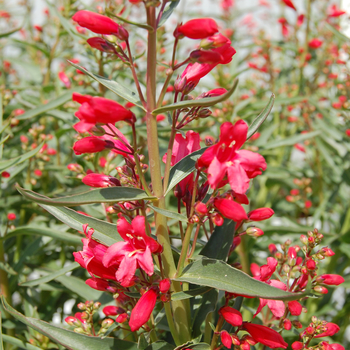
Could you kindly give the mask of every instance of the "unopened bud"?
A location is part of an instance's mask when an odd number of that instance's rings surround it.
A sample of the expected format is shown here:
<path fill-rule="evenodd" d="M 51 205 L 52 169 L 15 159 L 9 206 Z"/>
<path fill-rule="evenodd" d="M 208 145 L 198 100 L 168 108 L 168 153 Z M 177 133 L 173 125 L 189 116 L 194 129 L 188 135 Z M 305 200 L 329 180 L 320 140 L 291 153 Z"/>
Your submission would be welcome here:
<path fill-rule="evenodd" d="M 111 319 L 106 319 L 102 321 L 101 325 L 103 328 L 107 328 L 107 329 L 115 322 Z"/>
<path fill-rule="evenodd" d="M 248 227 L 246 230 L 246 234 L 248 234 L 250 236 L 255 237 L 259 237 L 263 235 L 264 235 L 264 233 L 260 228 L 254 227 Z"/>
<path fill-rule="evenodd" d="M 90 132 L 95 136 L 101 136 L 105 135 L 106 132 L 105 131 L 101 126 L 97 125 L 93 126 L 90 130 Z"/>
<path fill-rule="evenodd" d="M 317 293 L 323 294 L 327 294 L 328 293 L 328 289 L 322 286 L 318 285 L 314 287 L 314 291 Z"/>
<path fill-rule="evenodd" d="M 301 329 L 303 327 L 300 321 L 294 320 L 292 322 L 293 327 L 297 329 Z"/>
<path fill-rule="evenodd" d="M 95 302 L 93 305 L 93 309 L 96 310 L 100 308 L 101 304 L 100 302 Z"/>
<path fill-rule="evenodd" d="M 75 333 L 82 334 L 86 334 L 86 332 L 83 328 L 79 327 L 77 328 L 75 328 L 74 331 Z"/>
<path fill-rule="evenodd" d="M 81 302 L 82 303 L 80 303 L 77 305 L 78 309 L 83 311 L 86 310 L 86 305 L 85 304 Z"/>

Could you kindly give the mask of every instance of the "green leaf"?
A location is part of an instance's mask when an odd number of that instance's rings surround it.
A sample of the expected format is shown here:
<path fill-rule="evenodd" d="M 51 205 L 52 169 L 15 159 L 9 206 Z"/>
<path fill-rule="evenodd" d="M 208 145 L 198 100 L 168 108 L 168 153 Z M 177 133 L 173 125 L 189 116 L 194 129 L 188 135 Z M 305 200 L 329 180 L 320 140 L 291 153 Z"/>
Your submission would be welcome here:
<path fill-rule="evenodd" d="M 296 293 L 289 293 L 254 279 L 240 270 L 234 268 L 222 261 L 213 259 L 203 258 L 204 259 L 195 261 L 187 266 L 180 277 L 173 279 L 177 281 L 190 283 L 203 286 L 207 286 L 232 293 L 267 299 L 278 300 L 296 300 L 301 298 L 304 294 Z"/>
<path fill-rule="evenodd" d="M 6 262 L 4 262 L 0 261 L 0 269 L 8 273 L 9 274 L 13 275 L 17 275 L 17 272 Z"/>
<path fill-rule="evenodd" d="M 184 215 L 171 211 L 165 209 L 161 209 L 149 204 L 148 203 L 148 207 L 149 207 L 153 210 L 161 214 L 166 217 L 174 219 L 179 221 L 188 222 L 188 218 Z"/>
<path fill-rule="evenodd" d="M 346 36 L 337 30 L 335 27 L 328 23 L 325 23 L 327 28 L 339 39 L 342 41 L 347 42 L 349 42 L 350 40 L 350 38 Z"/>
<path fill-rule="evenodd" d="M 4 144 L 10 137 L 10 134 L 8 135 L 3 139 L 0 141 L 0 145 Z"/>
<path fill-rule="evenodd" d="M 226 261 L 228 257 L 229 252 L 232 245 L 235 231 L 235 227 L 236 223 L 231 220 L 225 219 L 223 226 L 216 226 L 213 233 L 210 237 L 206 245 L 204 246 L 199 254 L 209 258 L 215 259 L 222 260 Z"/>
<path fill-rule="evenodd" d="M 40 204 L 39 205 L 50 213 L 58 219 L 70 227 L 79 231 L 82 231 L 82 225 L 87 224 L 89 225 L 89 227 L 94 229 L 93 238 L 108 246 L 123 240 L 120 236 L 116 229 L 116 225 L 111 223 L 81 214 L 77 212 L 72 209 L 64 207 L 57 207 Z"/>
<path fill-rule="evenodd" d="M 139 99 L 138 93 L 126 87 L 118 82 L 110 80 L 109 79 L 93 73 L 82 67 L 73 63 L 70 61 L 68 61 L 71 65 L 80 70 L 93 79 L 97 81 L 101 84 L 106 87 L 117 95 L 126 100 L 136 105 L 145 111 L 146 111 L 141 102 Z"/>
<path fill-rule="evenodd" d="M 12 337 L 5 334 L 2 335 L 4 342 L 5 342 L 13 345 L 21 349 L 32 350 L 42 350 L 42 348 L 40 348 L 29 343 L 27 343 L 17 338 Z M 1 342 L 0 344 L 0 350 L 4 349 L 1 346 Z"/>
<path fill-rule="evenodd" d="M 189 299 L 195 296 L 204 294 L 213 289 L 209 287 L 201 287 L 199 288 L 173 293 L 171 296 L 171 300 L 174 301 Z"/>
<path fill-rule="evenodd" d="M 0 238 L 0 241 L 8 239 L 14 237 L 24 235 L 34 235 L 47 236 L 65 242 L 77 245 L 81 245 L 81 237 L 73 234 L 56 230 L 50 228 L 46 228 L 31 226 L 24 226 L 22 227 L 18 227 L 3 237 Z"/>
<path fill-rule="evenodd" d="M 35 286 L 40 284 L 49 282 L 55 279 L 60 276 L 61 276 L 81 266 L 76 262 L 73 263 L 59 270 L 42 277 L 37 279 L 28 281 L 23 283 L 20 283 L 20 286 L 29 287 Z"/>
<path fill-rule="evenodd" d="M 142 200 L 150 200 L 156 197 L 150 197 L 142 190 L 136 188 L 122 187 L 114 187 L 91 190 L 81 193 L 69 196 L 51 199 L 43 196 L 32 191 L 26 190 L 18 186 L 17 185 L 17 190 L 25 197 L 37 203 L 55 206 L 77 206 L 86 204 L 103 203 L 111 203 Z"/>
<path fill-rule="evenodd" d="M 22 155 L 11 159 L 5 160 L 0 161 L 0 172 L 2 172 L 4 170 L 19 164 L 32 157 L 38 153 L 44 144 L 44 142 L 39 145 L 39 146 L 32 150 Z"/>
<path fill-rule="evenodd" d="M 166 113 L 166 112 L 184 108 L 193 107 L 209 107 L 226 100 L 232 95 L 237 87 L 238 83 L 238 79 L 235 79 L 232 88 L 225 93 L 225 94 L 215 97 L 204 98 L 193 100 L 188 100 L 179 102 L 161 107 L 156 109 L 152 111 L 152 114 L 156 115 Z"/>
<path fill-rule="evenodd" d="M 249 127 L 247 135 L 247 140 L 255 133 L 266 119 L 270 113 L 272 109 L 274 104 L 275 96 L 273 93 L 270 98 L 269 102 L 263 110 L 256 118 Z"/>
<path fill-rule="evenodd" d="M 154 32 L 153 27 L 149 26 L 149 25 L 136 22 L 129 20 L 120 16 L 116 15 L 109 11 L 105 12 L 110 16 L 116 18 L 121 21 L 138 27 L 142 28 L 151 32 Z"/>
<path fill-rule="evenodd" d="M 158 341 L 149 345 L 145 350 L 174 350 L 174 346 L 166 342 L 162 341 Z"/>
<path fill-rule="evenodd" d="M 261 146 L 261 149 L 265 150 L 270 149 L 272 149 L 287 146 L 292 146 L 297 143 L 307 140 L 308 140 L 320 134 L 322 132 L 320 131 L 312 131 L 312 132 L 301 134 L 294 135 L 281 140 L 275 140 Z"/>
<path fill-rule="evenodd" d="M 2 326 L 2 319 L 1 310 L 0 312 L 0 350 L 3 350 L 4 349 L 3 342 Z"/>
<path fill-rule="evenodd" d="M 21 322 L 34 329 L 70 350 L 111 350 L 115 349 L 122 350 L 137 350 L 137 344 L 115 338 L 106 338 L 102 339 L 98 337 L 87 336 L 55 326 L 43 321 L 33 318 L 24 316 L 9 305 L 3 297 L 1 297 L 4 308 L 15 318 L 21 321 Z"/>
<path fill-rule="evenodd" d="M 171 1 L 170 4 L 163 13 L 159 22 L 158 27 L 161 27 L 167 20 L 171 15 L 180 2 L 180 0 L 174 0 L 176 1 Z"/>
<path fill-rule="evenodd" d="M 55 109 L 59 107 L 72 99 L 72 91 L 69 91 L 50 101 L 46 104 L 41 104 L 38 106 L 32 109 L 17 117 L 17 119 L 22 120 L 26 120 L 47 112 L 51 110 Z M 74 89 L 80 91 L 83 89 Z"/>
<path fill-rule="evenodd" d="M 22 29 L 23 25 L 21 26 L 20 26 L 9 31 L 8 32 L 0 33 L 0 38 L 7 37 L 16 32 Z"/>
<path fill-rule="evenodd" d="M 208 147 L 205 147 L 192 153 L 188 155 L 181 160 L 172 167 L 170 171 L 169 180 L 169 184 L 167 190 L 165 194 L 166 195 L 181 181 L 185 178 L 195 170 L 195 165 L 197 160 L 204 152 Z"/>

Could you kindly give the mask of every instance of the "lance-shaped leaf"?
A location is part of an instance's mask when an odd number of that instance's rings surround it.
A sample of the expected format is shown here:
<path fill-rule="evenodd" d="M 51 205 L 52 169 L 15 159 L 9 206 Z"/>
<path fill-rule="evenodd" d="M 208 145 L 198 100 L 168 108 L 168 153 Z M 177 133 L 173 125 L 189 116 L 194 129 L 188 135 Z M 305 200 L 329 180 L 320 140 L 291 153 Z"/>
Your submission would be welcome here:
<path fill-rule="evenodd" d="M 295 293 L 289 293 L 259 281 L 251 277 L 245 273 L 239 270 L 234 268 L 222 261 L 213 259 L 204 258 L 196 261 L 186 266 L 181 276 L 174 279 L 177 281 L 190 283 L 203 286 L 207 286 L 232 293 L 267 299 L 278 300 L 295 300 L 299 299 L 305 294 Z"/>
<path fill-rule="evenodd" d="M 77 206 L 86 204 L 103 203 L 110 203 L 153 199 L 156 197 L 150 197 L 142 190 L 136 188 L 120 187 L 114 187 L 98 189 L 93 190 L 69 196 L 50 199 L 32 191 L 26 190 L 18 186 L 17 185 L 17 190 L 26 198 L 41 204 L 56 206 Z"/>
<path fill-rule="evenodd" d="M 165 10 L 162 15 L 158 24 L 158 27 L 161 27 L 167 20 L 171 15 L 180 2 L 180 0 L 174 0 L 176 1 L 171 1 L 169 5 Z"/>
<path fill-rule="evenodd" d="M 216 226 L 214 231 L 206 245 L 204 246 L 199 254 L 209 258 L 215 259 L 222 260 L 226 261 L 231 247 L 232 245 L 235 231 L 235 227 L 236 223 L 231 220 L 225 219 L 223 226 Z"/>
<path fill-rule="evenodd" d="M 24 342 L 24 341 L 14 337 L 3 334 L 2 337 L 4 342 L 14 345 L 16 348 L 30 350 L 42 350 L 42 348 L 40 348 L 29 343 Z M 3 350 L 3 348 L 1 348 L 1 343 L 0 345 L 0 350 Z"/>
<path fill-rule="evenodd" d="M 61 106 L 72 99 L 72 91 L 68 91 L 54 99 L 50 101 L 46 104 L 40 104 L 39 106 L 32 109 L 17 117 L 16 118 L 20 120 L 25 120 L 30 119 L 54 109 L 55 109 Z M 75 89 L 75 91 L 84 91 L 81 89 Z"/>
<path fill-rule="evenodd" d="M 56 218 L 70 227 L 79 231 L 82 231 L 82 227 L 84 224 L 88 224 L 90 228 L 94 228 L 93 238 L 106 245 L 109 246 L 119 241 L 123 241 L 117 230 L 116 225 L 108 222 L 84 215 L 79 213 L 72 209 L 64 207 L 57 207 L 40 204 L 39 205 L 43 208 L 56 217 Z M 81 243 L 81 238 L 77 237 L 80 241 Z"/>
<path fill-rule="evenodd" d="M 123 350 L 138 350 L 137 344 L 115 338 L 106 338 L 102 339 L 98 337 L 95 337 L 78 334 L 72 331 L 52 325 L 46 322 L 33 318 L 25 316 L 10 306 L 3 297 L 1 297 L 4 309 L 12 315 L 12 316 L 28 326 L 36 330 L 40 333 L 48 337 L 59 344 L 70 350 L 110 350 L 114 349 Z"/>
<path fill-rule="evenodd" d="M 171 296 L 171 299 L 172 301 L 179 300 L 189 299 L 195 296 L 204 294 L 213 289 L 209 287 L 200 287 L 198 288 L 192 289 L 190 290 L 173 293 Z"/>
<path fill-rule="evenodd" d="M 73 263 L 57 271 L 48 274 L 44 276 L 37 279 L 28 281 L 23 283 L 20 283 L 20 286 L 29 287 L 35 286 L 43 283 L 47 283 L 55 279 L 60 276 L 61 276 L 81 266 L 76 262 Z"/>
<path fill-rule="evenodd" d="M 18 227 L 3 237 L 0 238 L 0 240 L 6 240 L 13 237 L 24 235 L 35 235 L 46 236 L 51 237 L 60 241 L 77 245 L 81 245 L 81 237 L 70 233 L 52 229 L 51 228 L 47 228 L 31 226 L 21 226 L 23 227 Z M 79 229 L 82 230 L 82 225 Z"/>
<path fill-rule="evenodd" d="M 215 97 L 210 97 L 192 100 L 183 101 L 168 105 L 153 110 L 152 114 L 156 115 L 165 113 L 166 112 L 184 108 L 193 107 L 209 107 L 226 100 L 233 94 L 238 84 L 238 79 L 235 79 L 232 88 L 225 93 L 225 94 Z"/>
<path fill-rule="evenodd" d="M 109 11 L 108 11 L 105 13 L 112 17 L 116 18 L 121 21 L 144 29 L 149 31 L 152 32 L 154 31 L 152 26 L 149 25 L 136 22 L 130 20 L 126 18 L 116 15 L 113 13 Z"/>
<path fill-rule="evenodd" d="M 322 133 L 319 129 L 318 131 L 314 131 L 303 134 L 299 134 L 291 136 L 281 140 L 275 140 L 261 146 L 261 149 L 265 150 L 270 149 L 287 146 L 292 146 L 297 143 L 307 140 L 308 140 Z"/>
<path fill-rule="evenodd" d="M 188 222 L 188 218 L 184 215 L 171 211 L 164 209 L 158 208 L 154 206 L 149 204 L 148 207 L 149 207 L 156 212 L 160 213 L 161 214 L 166 217 L 174 219 L 179 221 Z"/>
<path fill-rule="evenodd" d="M 149 345 L 145 350 L 173 350 L 174 348 L 174 346 L 166 342 L 162 341 L 158 341 Z"/>
<path fill-rule="evenodd" d="M 256 118 L 249 127 L 247 135 L 247 140 L 255 133 L 266 119 L 270 113 L 272 109 L 274 104 L 275 96 L 273 93 L 270 98 L 269 102 L 263 110 Z"/>
<path fill-rule="evenodd" d="M 39 146 L 32 150 L 22 155 L 11 159 L 5 160 L 0 161 L 0 172 L 11 167 L 19 164 L 32 157 L 38 153 L 42 147 L 44 143 L 41 143 Z"/>
<path fill-rule="evenodd" d="M 9 31 L 8 32 L 0 33 L 0 38 L 6 37 L 9 36 L 14 33 L 22 29 L 23 25 L 20 26 Z"/>
<path fill-rule="evenodd" d="M 169 193 L 171 190 L 173 188 L 181 181 L 185 178 L 195 170 L 195 165 L 197 160 L 204 152 L 207 148 L 208 147 L 205 147 L 188 155 L 181 160 L 172 167 L 170 171 L 169 180 L 169 184 L 167 189 L 165 195 Z"/>
<path fill-rule="evenodd" d="M 101 84 L 117 95 L 126 100 L 136 105 L 145 111 L 146 111 L 139 99 L 138 93 L 125 86 L 120 83 L 101 76 L 93 73 L 84 68 L 69 61 L 70 64 Z"/>

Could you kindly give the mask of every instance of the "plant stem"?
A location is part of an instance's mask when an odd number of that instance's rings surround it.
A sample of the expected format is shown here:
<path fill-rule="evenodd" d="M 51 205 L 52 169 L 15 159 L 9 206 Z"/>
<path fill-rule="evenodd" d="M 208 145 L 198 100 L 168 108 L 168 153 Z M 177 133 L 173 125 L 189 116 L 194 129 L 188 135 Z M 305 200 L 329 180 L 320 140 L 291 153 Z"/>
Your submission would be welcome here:
<path fill-rule="evenodd" d="M 147 106 L 146 121 L 150 169 L 153 192 L 158 199 L 154 201 L 154 205 L 165 210 L 165 199 L 163 195 L 158 137 L 157 123 L 156 118 L 152 113 L 156 106 L 156 73 L 157 51 L 157 39 L 156 10 L 154 6 L 146 7 L 147 19 L 147 24 L 153 28 L 154 32 L 148 31 L 148 38 L 147 63 L 147 75 L 146 79 L 147 95 Z M 186 304 L 182 301 L 172 302 L 173 314 L 170 312 L 170 308 L 166 308 L 166 314 L 169 326 L 174 321 L 175 327 L 171 332 L 177 345 L 184 343 L 190 339 L 190 329 Z M 156 233 L 158 241 L 163 247 L 163 251 L 161 255 L 164 271 L 164 276 L 168 278 L 173 278 L 176 273 L 176 268 L 171 248 L 166 217 L 158 213 L 155 216 Z M 181 291 L 181 285 L 173 280 L 172 287 L 173 291 Z"/>
<path fill-rule="evenodd" d="M 217 324 L 216 327 L 212 340 L 211 345 L 211 350 L 214 350 L 216 347 L 219 336 L 219 332 L 220 332 L 222 327 L 224 323 L 224 318 L 221 316 L 220 316 Z"/>

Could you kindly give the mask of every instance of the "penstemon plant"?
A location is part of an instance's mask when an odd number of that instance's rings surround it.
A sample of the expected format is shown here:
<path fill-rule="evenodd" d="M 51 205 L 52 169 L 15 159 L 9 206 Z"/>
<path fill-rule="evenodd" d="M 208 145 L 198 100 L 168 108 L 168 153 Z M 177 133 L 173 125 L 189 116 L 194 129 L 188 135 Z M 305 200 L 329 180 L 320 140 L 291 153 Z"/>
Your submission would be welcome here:
<path fill-rule="evenodd" d="M 305 309 L 305 300 L 327 293 L 326 285 L 339 285 L 345 281 L 339 274 L 318 274 L 318 263 L 334 254 L 330 248 L 320 246 L 324 236 L 316 229 L 300 237 L 301 247 L 288 240 L 278 249 L 274 244 L 270 244 L 266 265 L 251 264 L 252 277 L 248 276 L 244 257 L 247 253 L 240 243 L 245 235 L 257 238 L 265 233 L 253 224 L 271 218 L 275 212 L 269 207 L 251 208 L 248 213 L 242 205 L 249 205 L 249 188 L 253 179 L 268 168 L 264 157 L 244 144 L 258 131 L 273 107 L 274 95 L 250 126 L 243 120 L 221 123 L 219 139 L 208 137 L 203 141 L 196 130 L 201 128 L 201 121 L 212 114 L 211 107 L 231 98 L 239 82 L 233 79 L 229 89 L 217 88 L 198 94 L 201 79 L 219 65 L 228 65 L 236 52 L 229 38 L 222 34 L 216 21 L 210 18 L 200 18 L 177 24 L 173 29 L 173 49 L 170 62 L 165 65 L 166 77 L 164 82 L 157 77 L 160 46 L 159 32 L 180 1 L 130 1 L 144 6 L 146 23 L 132 22 L 123 18 L 123 12 L 100 14 L 84 10 L 77 11 L 72 18 L 79 26 L 99 35 L 86 40 L 91 47 L 101 52 L 100 69 L 97 75 L 71 61 L 74 67 L 96 81 L 101 96 L 109 90 L 127 102 L 126 107 L 109 98 L 74 92 L 73 99 L 80 106 L 75 114 L 79 121 L 73 128 L 80 134 L 73 146 L 74 153 L 93 163 L 93 170 L 84 171 L 81 165 L 72 163 L 67 167 L 86 185 L 92 187 L 91 191 L 55 198 L 48 198 L 23 188 L 18 188 L 22 195 L 36 202 L 70 227 L 83 232 L 83 249 L 74 253 L 75 263 L 63 269 L 62 274 L 83 267 L 91 276 L 85 281 L 88 287 L 105 293 L 104 302 L 90 300 L 77 304 L 80 312 L 65 319 L 71 329 L 64 329 L 25 317 L 17 312 L 3 299 L 5 309 L 12 315 L 68 349 L 210 349 L 233 348 L 237 350 L 277 348 L 339 350 L 345 347 L 319 338 L 332 336 L 340 330 L 336 324 L 313 317 L 305 330 L 297 332 L 302 326 L 298 318 Z M 133 33 L 113 19 L 133 25 L 147 33 L 146 77 L 137 70 L 144 62 L 136 56 L 131 45 Z M 133 88 L 127 88 L 120 83 L 102 76 L 104 71 L 103 62 L 120 64 L 121 69 L 129 69 L 133 78 Z M 102 204 L 107 222 L 69 208 L 85 204 Z M 165 155 L 160 152 L 158 123 L 165 119 L 169 120 L 169 134 Z M 192 51 L 185 58 L 179 47 L 187 38 Z M 261 302 L 255 311 L 250 301 L 256 297 Z M 290 7 L 291 1 L 283 1 Z"/>

